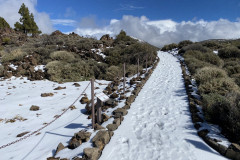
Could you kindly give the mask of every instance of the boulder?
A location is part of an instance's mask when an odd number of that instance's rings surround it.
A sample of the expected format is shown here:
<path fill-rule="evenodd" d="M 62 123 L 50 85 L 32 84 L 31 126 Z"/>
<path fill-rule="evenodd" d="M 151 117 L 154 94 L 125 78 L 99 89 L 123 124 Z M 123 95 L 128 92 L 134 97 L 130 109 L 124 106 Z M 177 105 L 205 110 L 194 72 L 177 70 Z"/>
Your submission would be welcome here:
<path fill-rule="evenodd" d="M 119 115 L 123 116 L 127 115 L 128 111 L 127 110 L 122 108 L 119 108 L 113 111 L 114 116 L 115 115 Z"/>
<path fill-rule="evenodd" d="M 57 90 L 66 89 L 66 87 L 64 87 L 59 86 L 53 90 Z"/>
<path fill-rule="evenodd" d="M 109 100 L 105 102 L 105 104 L 112 107 L 116 106 L 114 99 L 112 99 L 110 98 Z"/>
<path fill-rule="evenodd" d="M 92 141 L 94 146 L 100 149 L 101 150 L 103 150 L 104 146 L 109 143 L 110 139 L 110 136 L 108 131 L 104 130 L 99 130 L 101 131 L 98 131 L 96 135 L 93 137 Z"/>
<path fill-rule="evenodd" d="M 109 124 L 105 127 L 110 131 L 115 131 L 118 127 L 118 125 L 116 124 Z"/>
<path fill-rule="evenodd" d="M 120 118 L 116 118 L 115 120 L 114 118 L 113 124 L 116 124 L 118 127 L 121 123 L 121 119 Z"/>
<path fill-rule="evenodd" d="M 74 137 L 73 136 L 69 142 L 68 147 L 70 149 L 74 149 L 81 145 L 82 143 L 82 141 L 80 140 L 76 140 L 78 139 Z"/>
<path fill-rule="evenodd" d="M 134 95 L 132 95 L 128 97 L 126 102 L 130 103 L 130 105 L 133 101 L 134 102 L 136 96 Z"/>
<path fill-rule="evenodd" d="M 39 106 L 33 105 L 30 107 L 30 111 L 37 111 L 41 108 Z"/>
<path fill-rule="evenodd" d="M 202 138 L 206 137 L 206 135 L 210 132 L 206 129 L 205 129 L 198 131 L 198 135 Z"/>
<path fill-rule="evenodd" d="M 94 127 L 94 130 L 97 130 L 106 129 L 100 125 L 97 123 L 96 123 Z"/>
<path fill-rule="evenodd" d="M 87 99 L 89 98 L 85 96 L 81 98 L 80 102 L 81 104 L 85 104 L 90 103 L 89 99 Z"/>
<path fill-rule="evenodd" d="M 53 96 L 55 94 L 51 93 L 43 93 L 42 92 L 41 97 L 46 97 Z"/>
<path fill-rule="evenodd" d="M 111 98 L 116 99 L 114 98 L 118 98 L 119 95 L 118 94 L 114 92 L 110 97 Z"/>
<path fill-rule="evenodd" d="M 21 137 L 29 133 L 30 132 L 25 132 L 18 134 L 17 137 Z"/>
<path fill-rule="evenodd" d="M 112 90 L 113 92 L 118 90 L 118 86 L 113 86 Z"/>
<path fill-rule="evenodd" d="M 53 157 L 48 157 L 47 160 L 60 160 L 60 158 L 58 156 L 57 158 Z"/>
<path fill-rule="evenodd" d="M 80 87 L 80 84 L 76 83 L 74 83 L 72 84 L 76 87 Z"/>
<path fill-rule="evenodd" d="M 84 130 L 83 130 L 79 131 L 79 132 L 74 134 L 74 137 L 79 141 L 83 142 L 87 142 L 90 138 L 91 136 L 91 132 L 87 132 Z"/>
<path fill-rule="evenodd" d="M 55 155 L 60 151 L 64 149 L 65 148 L 63 144 L 61 143 L 59 143 L 56 150 Z"/>
<path fill-rule="evenodd" d="M 109 116 L 104 113 L 102 115 L 102 121 L 105 122 L 110 118 Z"/>
<path fill-rule="evenodd" d="M 100 153 L 101 153 L 99 149 L 100 148 L 93 147 L 95 148 L 86 148 L 83 150 L 84 156 L 83 157 L 89 160 L 98 160 L 99 156 L 100 158 Z"/>

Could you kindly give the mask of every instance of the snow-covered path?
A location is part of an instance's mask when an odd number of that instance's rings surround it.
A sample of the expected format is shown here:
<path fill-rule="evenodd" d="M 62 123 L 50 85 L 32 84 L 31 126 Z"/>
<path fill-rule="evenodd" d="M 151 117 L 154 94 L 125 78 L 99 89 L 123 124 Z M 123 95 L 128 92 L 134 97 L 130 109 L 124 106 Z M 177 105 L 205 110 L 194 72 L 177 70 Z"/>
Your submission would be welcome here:
<path fill-rule="evenodd" d="M 119 128 L 115 132 L 109 144 L 105 148 L 100 159 L 103 160 L 172 160 L 221 160 L 225 158 L 205 144 L 202 139 L 198 135 L 191 121 L 191 116 L 189 112 L 187 97 L 182 76 L 182 72 L 178 60 L 171 55 L 160 51 L 158 54 L 161 60 L 159 64 L 148 81 L 145 85 L 133 104 L 132 104 L 128 114 Z"/>

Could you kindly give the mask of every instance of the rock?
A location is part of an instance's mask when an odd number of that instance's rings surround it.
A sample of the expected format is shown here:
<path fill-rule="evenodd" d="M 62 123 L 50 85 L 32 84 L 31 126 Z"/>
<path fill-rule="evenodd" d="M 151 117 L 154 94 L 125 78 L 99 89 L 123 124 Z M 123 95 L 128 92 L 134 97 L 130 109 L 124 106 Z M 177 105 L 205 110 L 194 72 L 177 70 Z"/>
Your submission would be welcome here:
<path fill-rule="evenodd" d="M 30 132 L 25 132 L 18 134 L 17 137 L 21 137 L 29 133 Z"/>
<path fill-rule="evenodd" d="M 100 152 L 99 148 L 93 147 L 95 148 L 86 148 L 83 150 L 84 156 L 83 157 L 89 160 L 98 160 L 98 159 L 100 156 Z"/>
<path fill-rule="evenodd" d="M 113 111 L 114 116 L 115 115 L 119 114 L 119 115 L 123 116 L 127 115 L 128 111 L 127 110 L 122 108 L 119 108 Z"/>
<path fill-rule="evenodd" d="M 100 125 L 97 123 L 96 123 L 94 127 L 94 130 L 97 130 L 106 129 Z"/>
<path fill-rule="evenodd" d="M 76 106 L 73 105 L 69 107 L 71 110 L 77 109 Z"/>
<path fill-rule="evenodd" d="M 127 98 L 127 102 L 131 104 L 133 102 L 134 102 L 136 96 L 135 95 L 131 95 L 131 96 Z"/>
<path fill-rule="evenodd" d="M 76 83 L 74 83 L 72 84 L 76 87 L 80 87 L 80 84 Z"/>
<path fill-rule="evenodd" d="M 57 90 L 66 89 L 66 87 L 64 87 L 59 86 L 53 90 Z"/>
<path fill-rule="evenodd" d="M 52 157 L 48 157 L 47 160 L 59 160 L 61 158 L 57 157 L 59 158 Z"/>
<path fill-rule="evenodd" d="M 69 142 L 68 148 L 70 149 L 74 149 L 81 145 L 82 143 L 80 139 L 80 141 L 78 140 L 74 137 L 73 136 Z"/>
<path fill-rule="evenodd" d="M 104 103 L 107 105 L 113 107 L 115 106 L 115 102 L 113 98 L 112 100 L 111 97 L 109 100 Z"/>
<path fill-rule="evenodd" d="M 198 123 L 195 123 L 194 126 L 197 130 L 202 126 Z"/>
<path fill-rule="evenodd" d="M 232 149 L 231 148 L 230 146 L 232 145 L 230 145 L 226 152 L 225 156 L 228 158 L 235 160 L 240 160 L 240 156 L 239 152 L 237 152 Z"/>
<path fill-rule="evenodd" d="M 103 122 L 106 122 L 110 117 L 104 113 L 103 112 L 102 117 Z"/>
<path fill-rule="evenodd" d="M 120 96 L 120 100 L 126 99 L 126 96 L 122 95 Z"/>
<path fill-rule="evenodd" d="M 118 127 L 118 125 L 116 124 L 109 124 L 105 127 L 110 131 L 115 131 Z"/>
<path fill-rule="evenodd" d="M 112 89 L 113 92 L 118 90 L 118 86 L 114 86 Z"/>
<path fill-rule="evenodd" d="M 90 103 L 89 99 L 87 99 L 89 98 L 85 96 L 81 98 L 80 102 L 81 104 L 85 104 Z"/>
<path fill-rule="evenodd" d="M 113 131 L 108 131 L 110 137 L 111 137 L 115 134 L 114 133 Z"/>
<path fill-rule="evenodd" d="M 104 146 L 108 143 L 109 143 L 110 139 L 110 136 L 108 131 L 104 130 L 99 130 L 101 131 L 98 131 L 96 135 L 93 137 L 92 141 L 94 146 L 95 146 L 101 150 L 103 150 Z"/>
<path fill-rule="evenodd" d="M 131 79 L 130 81 L 130 85 L 132 85 L 136 83 L 135 80 L 136 79 Z"/>
<path fill-rule="evenodd" d="M 130 109 L 130 105 L 128 105 L 130 104 L 126 105 L 123 107 L 121 108 L 126 109 Z"/>
<path fill-rule="evenodd" d="M 107 35 L 103 35 L 100 39 L 102 41 L 106 41 L 113 40 L 112 36 L 111 38 L 109 34 L 105 34 Z"/>
<path fill-rule="evenodd" d="M 41 108 L 39 106 L 33 105 L 30 107 L 30 111 L 37 111 Z"/>
<path fill-rule="evenodd" d="M 79 132 L 74 134 L 74 137 L 78 140 L 82 142 L 86 142 L 90 139 L 91 133 L 92 132 L 87 132 L 84 130 L 83 130 L 79 131 Z"/>
<path fill-rule="evenodd" d="M 51 93 L 43 93 L 42 92 L 41 97 L 46 97 L 53 96 L 55 94 Z"/>
<path fill-rule="evenodd" d="M 120 118 L 116 118 L 115 120 L 114 118 L 113 124 L 116 124 L 118 127 L 121 123 L 121 119 Z"/>
<path fill-rule="evenodd" d="M 114 92 L 110 97 L 111 98 L 116 99 L 114 98 L 118 98 L 119 95 L 118 94 Z"/>
<path fill-rule="evenodd" d="M 198 135 L 203 138 L 203 137 L 207 137 L 205 136 L 210 132 L 206 129 L 204 129 L 199 131 L 198 130 Z"/>
<path fill-rule="evenodd" d="M 64 149 L 65 148 L 63 144 L 61 143 L 59 143 L 56 150 L 55 155 L 60 151 Z"/>

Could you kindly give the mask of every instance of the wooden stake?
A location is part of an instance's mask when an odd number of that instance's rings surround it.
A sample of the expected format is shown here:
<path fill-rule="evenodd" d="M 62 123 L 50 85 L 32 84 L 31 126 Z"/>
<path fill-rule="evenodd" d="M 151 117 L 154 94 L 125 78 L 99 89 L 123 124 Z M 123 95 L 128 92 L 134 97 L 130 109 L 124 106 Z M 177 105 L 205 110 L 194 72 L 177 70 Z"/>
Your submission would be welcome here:
<path fill-rule="evenodd" d="M 138 61 L 137 72 L 137 77 L 139 77 L 139 59 L 138 57 Z"/>
<path fill-rule="evenodd" d="M 125 64 L 124 62 L 123 69 L 123 75 L 124 81 L 123 79 L 123 84 L 124 96 L 125 94 L 125 82 L 126 84 L 125 76 L 126 72 L 125 74 Z"/>
<path fill-rule="evenodd" d="M 101 124 L 102 120 L 102 116 L 101 112 L 102 102 L 98 97 L 97 100 L 97 123 L 100 124 Z"/>
<path fill-rule="evenodd" d="M 95 113 L 94 100 L 94 79 L 92 79 L 91 82 L 91 97 L 92 111 L 92 127 L 94 130 L 95 122 Z"/>

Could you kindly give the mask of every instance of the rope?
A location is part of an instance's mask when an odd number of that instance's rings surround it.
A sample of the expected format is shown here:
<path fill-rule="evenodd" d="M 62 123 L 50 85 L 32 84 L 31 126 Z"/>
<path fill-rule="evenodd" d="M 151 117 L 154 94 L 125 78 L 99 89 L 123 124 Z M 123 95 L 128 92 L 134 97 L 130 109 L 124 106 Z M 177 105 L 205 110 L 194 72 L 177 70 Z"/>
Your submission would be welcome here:
<path fill-rule="evenodd" d="M 95 80 L 95 82 L 99 85 L 109 85 L 105 83 L 105 84 L 98 82 Z"/>
<path fill-rule="evenodd" d="M 50 122 L 46 124 L 46 125 L 31 133 L 19 139 L 9 143 L 5 145 L 2 145 L 0 148 L 1 149 L 5 148 L 6 147 L 21 141 L 28 138 L 29 137 L 37 133 L 38 133 L 45 128 L 54 122 L 58 119 L 69 110 L 71 106 L 73 106 L 82 95 L 86 90 L 89 86 L 90 85 L 90 81 L 89 83 L 85 89 L 83 91 L 71 105 L 59 115 L 54 119 Z"/>

